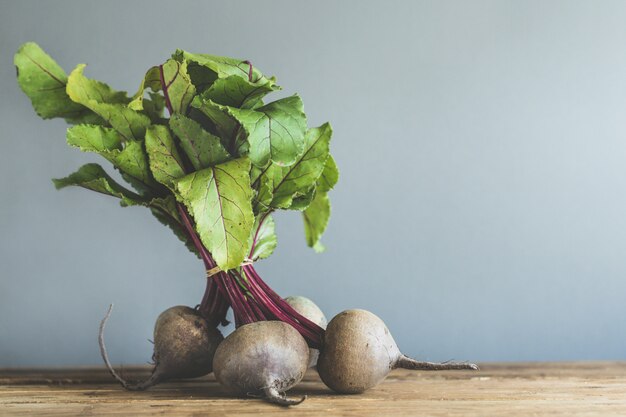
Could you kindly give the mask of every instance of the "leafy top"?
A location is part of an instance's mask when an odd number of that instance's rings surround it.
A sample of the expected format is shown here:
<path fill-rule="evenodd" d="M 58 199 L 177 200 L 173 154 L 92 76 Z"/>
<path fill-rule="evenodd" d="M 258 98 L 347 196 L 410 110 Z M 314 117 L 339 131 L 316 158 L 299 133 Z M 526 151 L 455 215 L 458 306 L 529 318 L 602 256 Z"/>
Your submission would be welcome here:
<path fill-rule="evenodd" d="M 96 152 L 114 165 L 134 191 L 116 182 L 98 164 L 87 164 L 68 177 L 54 180 L 58 188 L 74 185 L 118 198 L 123 206 L 140 205 L 148 207 L 161 222 L 167 225 L 194 251 L 179 214 L 181 209 L 189 212 L 195 223 L 195 232 L 222 270 L 236 268 L 247 258 L 254 260 L 269 257 L 276 246 L 274 222 L 270 214 L 279 209 L 302 211 L 307 244 L 318 251 L 323 248 L 319 240 L 327 225 L 330 214 L 329 192 L 337 183 L 338 171 L 334 159 L 328 154 L 332 130 L 328 124 L 308 129 L 301 98 L 295 95 L 264 104 L 264 97 L 280 88 L 273 77 L 267 77 L 248 61 L 206 54 L 196 54 L 178 50 L 163 64 L 149 68 L 133 97 L 84 75 L 85 65 L 80 63 L 68 76 L 60 66 L 34 42 L 21 45 L 14 58 L 18 83 L 42 118 L 62 118 L 72 125 L 67 132 L 67 144 L 87 152 Z M 164 117 L 164 109 L 168 109 L 169 117 Z"/>

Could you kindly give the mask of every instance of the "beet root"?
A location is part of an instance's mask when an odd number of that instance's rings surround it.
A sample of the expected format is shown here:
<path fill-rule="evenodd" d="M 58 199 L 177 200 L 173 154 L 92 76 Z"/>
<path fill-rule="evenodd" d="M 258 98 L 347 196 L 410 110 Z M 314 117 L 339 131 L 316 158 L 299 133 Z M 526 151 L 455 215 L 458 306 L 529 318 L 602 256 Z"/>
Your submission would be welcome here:
<path fill-rule="evenodd" d="M 308 367 L 309 348 L 303 337 L 289 324 L 278 321 L 260 321 L 241 326 L 225 338 L 216 351 L 213 361 L 213 368 L 216 379 L 224 386 L 243 395 L 260 395 L 265 397 L 268 401 L 285 406 L 300 404 L 306 397 L 295 399 L 289 398 L 283 393 L 301 381 Z"/>
<path fill-rule="evenodd" d="M 223 340 L 222 334 L 194 309 L 186 306 L 177 306 L 169 308 L 160 314 L 156 322 L 154 332 L 154 347 L 153 360 L 155 364 L 151 376 L 145 381 L 135 384 L 131 384 L 118 375 L 111 365 L 106 350 L 104 342 L 104 327 L 111 313 L 112 305 L 101 323 L 99 338 L 101 352 L 104 362 L 112 375 L 127 390 L 144 390 L 165 380 L 184 378 L 193 378 L 205 375 L 212 371 L 212 360 L 218 346 Z"/>
<path fill-rule="evenodd" d="M 443 363 L 419 362 L 406 356 L 401 353 L 388 329 L 382 320 L 371 312 L 356 309 L 344 311 L 333 318 L 327 326 L 323 347 L 318 360 L 317 370 L 323 382 L 330 388 L 339 393 L 352 394 L 361 393 L 375 386 L 385 378 L 391 370 L 398 368 L 418 370 L 441 370 L 464 369 L 478 370 L 478 366 L 468 363 L 455 363 L 449 362 Z"/>
<path fill-rule="evenodd" d="M 302 296 L 290 296 L 285 298 L 285 301 L 300 314 L 325 330 L 327 326 L 327 319 L 319 307 L 310 299 Z M 309 353 L 309 367 L 313 367 L 316 366 L 319 355 L 319 350 L 317 349 L 310 348 Z"/>

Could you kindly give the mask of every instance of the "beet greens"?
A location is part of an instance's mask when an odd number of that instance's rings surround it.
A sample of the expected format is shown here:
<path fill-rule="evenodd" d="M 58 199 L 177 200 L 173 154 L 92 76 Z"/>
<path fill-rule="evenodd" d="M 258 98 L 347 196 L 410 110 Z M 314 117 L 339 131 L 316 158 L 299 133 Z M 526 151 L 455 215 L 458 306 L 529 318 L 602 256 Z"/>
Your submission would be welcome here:
<path fill-rule="evenodd" d="M 236 326 L 263 320 L 279 320 L 291 324 L 313 348 L 319 348 L 324 332 L 322 328 L 299 314 L 267 285 L 256 271 L 254 263 L 271 255 L 277 244 L 272 213 L 277 209 L 302 211 L 307 244 L 317 251 L 323 250 L 320 240 L 330 217 L 328 193 L 338 181 L 338 169 L 328 150 L 332 131 L 329 123 L 309 129 L 300 96 L 294 95 L 267 103 L 263 101 L 266 95 L 280 89 L 274 77 L 267 78 L 248 61 L 178 50 L 164 63 L 149 69 L 132 97 L 84 75 L 85 64 L 79 65 L 67 76 L 61 67 L 35 43 L 25 43 L 15 55 L 19 85 L 30 99 L 35 110 L 42 118 L 62 118 L 72 125 L 67 132 L 67 144 L 86 152 L 96 152 L 114 165 L 129 186 L 118 183 L 98 164 L 86 164 L 67 177 L 53 180 L 56 187 L 78 186 L 118 198 L 122 206 L 146 206 L 160 222 L 169 227 L 203 262 L 209 277 L 198 311 L 213 324 L 224 323 L 227 310 L 232 307 Z"/>

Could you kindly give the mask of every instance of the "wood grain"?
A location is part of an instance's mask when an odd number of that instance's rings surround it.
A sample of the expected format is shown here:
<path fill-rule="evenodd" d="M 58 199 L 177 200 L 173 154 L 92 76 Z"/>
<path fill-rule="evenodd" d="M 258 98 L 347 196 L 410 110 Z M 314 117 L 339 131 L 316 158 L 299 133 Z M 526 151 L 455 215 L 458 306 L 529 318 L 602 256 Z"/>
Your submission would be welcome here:
<path fill-rule="evenodd" d="M 310 372 L 302 383 L 289 393 L 294 396 L 306 394 L 309 398 L 301 405 L 287 409 L 272 405 L 253 398 L 237 398 L 222 389 L 211 376 L 196 380 L 165 383 L 145 392 L 126 392 L 101 368 L 47 369 L 0 369 L 0 416 L 138 416 L 160 414 L 171 416 L 268 416 L 272 415 L 325 416 L 601 416 L 626 416 L 626 362 L 579 362 L 574 363 L 519 363 L 481 364 L 481 371 L 414 372 L 402 370 L 395 371 L 379 386 L 361 395 L 353 396 L 336 395 L 322 384 L 315 372 Z M 143 366 L 124 369 L 125 376 L 131 379 L 145 377 L 149 370 Z"/>

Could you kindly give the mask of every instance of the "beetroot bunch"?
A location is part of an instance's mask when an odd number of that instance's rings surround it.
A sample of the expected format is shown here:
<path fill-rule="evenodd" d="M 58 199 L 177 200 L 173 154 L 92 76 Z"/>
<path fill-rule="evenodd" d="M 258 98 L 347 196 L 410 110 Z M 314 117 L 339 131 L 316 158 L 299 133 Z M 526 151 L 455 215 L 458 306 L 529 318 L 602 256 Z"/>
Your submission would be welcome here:
<path fill-rule="evenodd" d="M 155 328 L 155 369 L 150 380 L 133 386 L 114 374 L 127 389 L 144 389 L 164 379 L 197 376 L 214 370 L 219 381 L 243 393 L 257 392 L 285 406 L 298 401 L 285 399 L 283 392 L 298 382 L 320 353 L 320 372 L 324 382 L 339 392 L 360 392 L 376 384 L 394 367 L 420 367 L 398 352 L 385 326 L 363 313 L 347 313 L 332 320 L 325 339 L 324 324 L 302 300 L 285 301 L 257 273 L 254 263 L 271 255 L 277 243 L 272 215 L 277 209 L 301 211 L 307 244 L 319 252 L 324 249 L 320 241 L 331 214 L 328 194 L 338 181 L 338 169 L 329 151 L 332 129 L 328 123 L 310 128 L 298 94 L 270 101 L 268 95 L 280 89 L 274 77 L 265 77 L 250 61 L 178 50 L 163 63 L 148 69 L 133 96 L 85 76 L 85 64 L 78 65 L 69 75 L 35 43 L 26 43 L 15 54 L 18 82 L 41 118 L 64 118 L 70 125 L 66 138 L 69 146 L 98 154 L 112 164 L 126 183 L 116 182 L 99 164 L 86 164 L 65 178 L 53 180 L 57 188 L 77 186 L 119 199 L 122 206 L 143 206 L 172 231 L 202 260 L 207 272 L 207 287 L 196 310 L 178 306 L 163 312 Z M 388 357 L 358 352 L 356 357 L 345 356 L 351 341 L 383 344 Z M 227 310 L 232 309 L 237 330 L 223 341 L 217 326 L 226 324 Z M 364 370 L 383 358 L 385 368 L 368 375 L 348 371 L 360 361 Z M 363 333 L 367 326 L 363 319 L 382 332 L 374 343 Z M 102 354 L 108 364 L 101 333 Z M 340 368 L 342 373 L 338 379 L 333 376 Z"/>
<path fill-rule="evenodd" d="M 171 58 L 147 71 L 136 93 L 131 96 L 85 76 L 85 64 L 78 65 L 68 76 L 37 44 L 27 43 L 21 47 L 15 56 L 19 84 L 30 98 L 37 113 L 44 118 L 61 117 L 72 125 L 67 132 L 67 143 L 83 151 L 97 153 L 113 164 L 128 184 L 123 185 L 113 180 L 100 165 L 88 163 L 66 178 L 53 180 L 57 187 L 78 186 L 118 198 L 122 206 L 146 206 L 163 223 L 170 227 L 187 246 L 202 259 L 210 278 L 199 308 L 201 314 L 215 323 L 223 322 L 228 309 L 232 307 L 236 325 L 271 319 L 283 320 L 296 328 L 312 346 L 319 347 L 324 330 L 299 315 L 261 279 L 252 263 L 271 255 L 277 243 L 272 215 L 275 210 L 294 210 L 302 212 L 307 243 L 318 251 L 323 249 L 320 238 L 328 223 L 330 208 L 328 193 L 338 180 L 338 170 L 328 150 L 332 131 L 329 123 L 309 129 L 300 96 L 294 95 L 265 103 L 268 94 L 280 89 L 273 78 L 267 78 L 248 61 L 176 50 Z"/>

